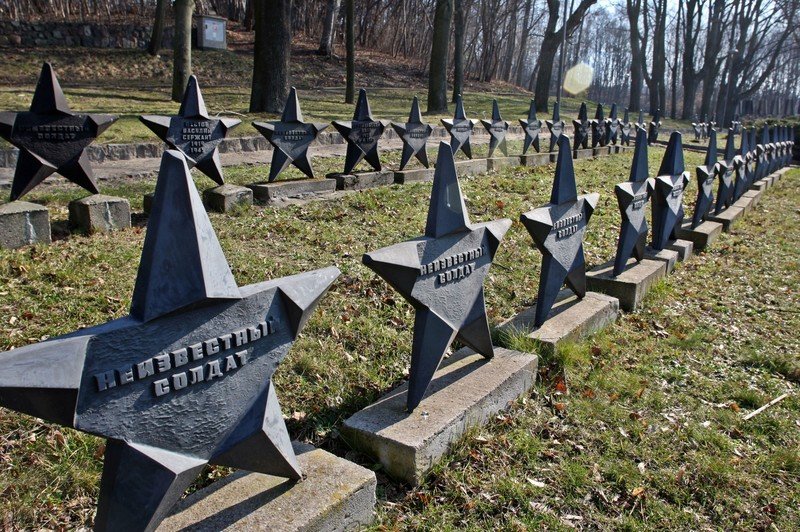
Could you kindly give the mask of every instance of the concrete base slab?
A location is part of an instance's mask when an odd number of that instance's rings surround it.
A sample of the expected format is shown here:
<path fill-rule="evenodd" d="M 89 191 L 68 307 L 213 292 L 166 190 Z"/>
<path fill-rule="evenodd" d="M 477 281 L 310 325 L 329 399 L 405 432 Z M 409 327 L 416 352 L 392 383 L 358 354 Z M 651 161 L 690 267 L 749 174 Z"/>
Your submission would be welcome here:
<path fill-rule="evenodd" d="M 661 250 L 654 249 L 648 246 L 645 250 L 645 259 L 654 260 L 663 262 L 667 265 L 666 276 L 672 273 L 679 259 L 678 257 L 679 253 L 677 251 L 666 248 Z"/>
<path fill-rule="evenodd" d="M 616 320 L 618 316 L 620 305 L 617 299 L 604 294 L 588 291 L 583 299 L 579 299 L 568 289 L 562 289 L 553 307 L 544 324 L 538 328 L 534 327 L 535 306 L 526 309 L 513 318 L 501 324 L 500 328 L 504 329 L 529 332 L 528 336 L 541 342 L 543 348 L 551 351 L 555 350 L 560 342 L 577 340 L 590 335 Z"/>
<path fill-rule="evenodd" d="M 599 157 L 606 156 L 610 154 L 610 150 L 608 146 L 604 146 L 604 147 L 599 146 L 594 148 L 593 149 L 593 156 L 595 157 Z"/>
<path fill-rule="evenodd" d="M 330 174 L 325 177 L 335 181 L 336 185 L 336 190 L 361 190 L 394 184 L 394 172 L 390 171 L 377 171 L 373 172 L 363 172 L 351 174 Z"/>
<path fill-rule="evenodd" d="M 751 209 L 753 207 L 752 198 L 747 196 L 743 195 L 731 205 L 731 207 L 738 208 L 742 209 L 744 215 L 746 215 Z"/>
<path fill-rule="evenodd" d="M 750 190 L 755 191 L 762 192 L 766 190 L 767 186 L 763 181 L 764 180 L 760 180 L 755 182 L 751 185 Z"/>
<path fill-rule="evenodd" d="M 691 228 L 691 222 L 685 222 L 680 228 L 676 228 L 676 236 L 680 239 L 692 241 L 695 250 L 700 251 L 710 245 L 718 238 L 724 228 L 721 223 L 709 221 L 704 221 L 695 228 Z"/>
<path fill-rule="evenodd" d="M 626 150 L 623 146 L 617 145 L 612 145 L 610 146 L 609 147 L 609 153 L 612 154 L 617 154 L 622 153 Z"/>
<path fill-rule="evenodd" d="M 618 299 L 620 308 L 629 312 L 633 311 L 639 307 L 654 283 L 667 275 L 667 262 L 645 259 L 638 263 L 633 259 L 629 259 L 625 270 L 617 277 L 613 277 L 613 260 L 603 264 L 587 272 L 587 289 L 607 294 Z"/>
<path fill-rule="evenodd" d="M 253 203 L 253 191 L 249 188 L 228 184 L 223 185 L 205 190 L 203 194 L 203 198 L 207 209 L 222 213 L 226 213 L 238 208 L 250 207 Z"/>
<path fill-rule="evenodd" d="M 531 153 L 520 156 L 520 164 L 524 166 L 541 166 L 549 164 L 551 161 L 551 153 Z"/>
<path fill-rule="evenodd" d="M 768 176 L 763 178 L 759 181 L 761 182 L 765 185 L 765 189 L 767 189 L 771 188 L 772 184 L 773 184 L 772 179 L 770 176 Z"/>
<path fill-rule="evenodd" d="M 741 197 L 747 197 L 751 199 L 751 208 L 757 206 L 760 201 L 763 192 L 754 190 L 747 190 Z"/>
<path fill-rule="evenodd" d="M 583 149 L 573 150 L 573 159 L 586 159 L 594 157 L 594 150 L 590 148 L 588 149 Z"/>
<path fill-rule="evenodd" d="M 674 251 L 678 253 L 678 261 L 681 262 L 688 260 L 692 256 L 694 248 L 693 242 L 689 240 L 678 239 L 672 241 L 667 245 L 666 249 Z"/>
<path fill-rule="evenodd" d="M 463 160 L 454 162 L 457 173 L 458 176 L 470 175 L 474 175 L 486 173 L 488 170 L 488 164 L 487 159 L 474 159 L 470 160 Z"/>
<path fill-rule="evenodd" d="M 374 515 L 376 480 L 374 472 L 312 446 L 295 442 L 293 446 L 305 478 L 298 482 L 262 474 L 239 471 L 192 494 L 177 504 L 174 512 L 157 528 L 160 532 L 229 530 L 234 531 L 268 530 L 273 531 L 338 531 L 358 529 L 371 524 Z"/>
<path fill-rule="evenodd" d="M 483 424 L 517 398 L 527 393 L 535 383 L 539 358 L 535 355 L 495 347 L 494 359 L 488 360 L 465 347 L 449 357 L 434 375 L 426 396 L 412 413 L 405 412 L 407 383 L 403 384 L 345 421 L 340 431 L 344 439 L 354 448 L 376 459 L 390 476 L 413 485 L 419 485 L 425 475 L 469 428 Z"/>
<path fill-rule="evenodd" d="M 514 157 L 494 157 L 487 159 L 487 171 L 497 171 L 503 168 L 519 166 L 520 164 L 520 156 Z"/>
<path fill-rule="evenodd" d="M 152 206 L 154 197 L 154 192 L 143 194 L 143 212 L 149 216 Z"/>
<path fill-rule="evenodd" d="M 399 171 L 394 171 L 394 184 L 402 184 L 416 182 L 421 182 L 432 181 L 435 170 L 432 168 L 423 168 L 419 169 L 415 169 Z"/>
<path fill-rule="evenodd" d="M 742 208 L 732 206 L 717 214 L 708 216 L 707 219 L 713 222 L 721 223 L 725 232 L 729 232 L 732 226 L 743 216 L 744 212 Z"/>
<path fill-rule="evenodd" d="M 329 179 L 301 179 L 299 180 L 276 181 L 271 183 L 257 183 L 247 186 L 252 190 L 255 199 L 267 203 L 273 202 L 277 200 L 302 198 L 333 193 L 336 189 L 336 181 Z"/>
<path fill-rule="evenodd" d="M 73 228 L 88 234 L 113 231 L 131 227 L 131 213 L 129 200 L 123 198 L 97 194 L 71 201 L 68 206 L 69 214 L 69 225 Z"/>
<path fill-rule="evenodd" d="M 0 206 L 0 248 L 13 249 L 37 243 L 51 244 L 51 232 L 48 209 L 44 206 L 23 201 L 13 201 Z"/>

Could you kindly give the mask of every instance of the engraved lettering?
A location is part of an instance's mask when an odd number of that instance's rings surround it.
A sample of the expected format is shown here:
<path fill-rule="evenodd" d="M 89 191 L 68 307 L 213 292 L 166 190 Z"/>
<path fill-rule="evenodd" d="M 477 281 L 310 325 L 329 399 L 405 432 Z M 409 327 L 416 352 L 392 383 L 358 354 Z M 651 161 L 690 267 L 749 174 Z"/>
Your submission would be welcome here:
<path fill-rule="evenodd" d="M 164 354 L 154 357 L 154 358 L 158 372 L 161 373 L 167 371 L 171 369 L 170 357 L 169 354 Z"/>
<path fill-rule="evenodd" d="M 154 382 L 154 388 L 156 397 L 160 397 L 170 392 L 169 380 L 165 379 L 161 379 Z"/>
<path fill-rule="evenodd" d="M 176 374 L 172 376 L 172 385 L 174 390 L 180 390 L 188 386 L 188 381 L 186 372 L 182 372 Z"/>
<path fill-rule="evenodd" d="M 203 351 L 201 342 L 191 345 L 187 348 L 190 354 L 192 361 L 196 361 L 203 358 Z"/>
<path fill-rule="evenodd" d="M 238 368 L 238 366 L 235 360 L 233 355 L 228 355 L 225 359 L 226 364 L 225 367 L 225 371 L 227 372 Z"/>
<path fill-rule="evenodd" d="M 137 377 L 140 380 L 155 374 L 153 359 L 149 359 L 145 361 L 137 364 L 136 363 Z"/>
<path fill-rule="evenodd" d="M 189 359 L 187 354 L 187 350 L 184 348 L 180 349 L 172 352 L 173 362 L 174 367 L 179 367 L 188 363 Z"/>
<path fill-rule="evenodd" d="M 211 356 L 220 352 L 219 340 L 216 338 L 208 340 L 204 342 L 205 351 L 206 355 Z"/>
<path fill-rule="evenodd" d="M 133 368 L 129 366 L 129 368 L 117 370 L 117 375 L 120 386 L 134 382 L 134 377 Z"/>
<path fill-rule="evenodd" d="M 108 371 L 94 376 L 97 382 L 98 391 L 104 391 L 107 389 L 112 388 L 116 386 L 116 381 L 115 376 L 113 371 Z"/>
<path fill-rule="evenodd" d="M 208 369 L 208 373 L 206 379 L 208 382 L 216 378 L 222 377 L 223 375 L 220 365 L 220 360 L 214 360 L 206 364 Z"/>

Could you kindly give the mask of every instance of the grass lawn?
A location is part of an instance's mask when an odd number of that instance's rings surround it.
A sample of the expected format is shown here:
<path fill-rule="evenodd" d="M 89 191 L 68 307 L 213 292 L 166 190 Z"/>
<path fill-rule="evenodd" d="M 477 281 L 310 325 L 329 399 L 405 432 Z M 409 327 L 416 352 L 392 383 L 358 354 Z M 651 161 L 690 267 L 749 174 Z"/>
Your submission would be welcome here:
<path fill-rule="evenodd" d="M 798 391 L 800 343 L 800 230 L 797 206 L 800 172 L 794 169 L 777 185 L 730 235 L 723 235 L 711 250 L 682 266 L 648 298 L 646 306 L 590 340 L 567 348 L 542 361 L 543 379 L 535 391 L 483 430 L 472 432 L 418 490 L 408 491 L 380 474 L 378 526 L 409 528 L 567 527 L 692 528 L 766 527 L 772 521 L 783 531 L 800 521 L 800 496 L 796 487 L 800 470 L 800 400 L 794 396 L 745 423 L 740 416 L 786 390 Z M 274 378 L 291 435 L 372 466 L 370 461 L 347 450 L 336 431 L 341 421 L 407 377 L 413 320 L 412 307 L 359 262 L 363 252 L 417 236 L 424 230 L 430 183 L 376 189 L 281 209 L 257 206 L 232 215 L 210 215 L 239 285 L 335 264 L 343 271 Z M 135 215 L 135 228 L 110 235 L 61 237 L 52 246 L 0 251 L 0 349 L 9 349 L 126 315 L 144 235 L 143 217 Z M 14 528 L 73 527 L 90 524 L 96 501 L 103 441 L 0 409 L 0 515 Z M 496 324 L 534 302 L 540 257 L 517 217 L 548 200 L 554 167 L 516 168 L 461 180 L 473 222 L 509 216 L 515 222 L 501 245 L 485 285 L 491 323 Z M 579 192 L 602 193 L 586 239 L 587 264 L 596 266 L 614 255 L 619 219 L 612 186 L 628 177 L 631 154 L 575 162 Z M 64 225 L 67 201 L 83 194 L 75 186 L 50 185 L 33 190 L 29 199 L 47 204 L 55 221 Z M 103 183 L 103 193 L 129 197 L 138 211 L 143 193 L 154 189 L 153 181 Z M 244 183 L 263 179 L 264 168 L 226 168 L 230 181 Z M 651 148 L 650 169 L 655 173 L 664 150 Z M 200 484 L 226 473 L 225 469 L 208 467 Z M 686 152 L 687 166 L 701 164 L 704 155 Z M 508 338 L 511 347 L 532 349 L 524 339 Z M 342 165 L 341 159 L 331 158 L 323 164 Z M 212 183 L 198 176 L 201 189 Z"/>

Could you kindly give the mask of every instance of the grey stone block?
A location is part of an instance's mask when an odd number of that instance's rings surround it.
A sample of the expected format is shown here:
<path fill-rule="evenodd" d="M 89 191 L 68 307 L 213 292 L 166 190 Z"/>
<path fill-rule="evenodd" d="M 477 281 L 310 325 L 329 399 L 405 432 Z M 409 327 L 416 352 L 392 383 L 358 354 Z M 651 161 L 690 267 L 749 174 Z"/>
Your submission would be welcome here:
<path fill-rule="evenodd" d="M 678 257 L 677 258 L 679 262 L 683 262 L 687 260 L 692 256 L 694 248 L 693 242 L 689 240 L 678 239 L 670 242 L 666 249 L 674 251 L 678 253 Z"/>
<path fill-rule="evenodd" d="M 678 261 L 678 252 L 667 248 L 661 250 L 657 250 L 647 246 L 645 250 L 645 258 L 651 260 L 662 261 L 667 265 L 666 276 L 672 273 Z"/>
<path fill-rule="evenodd" d="M 753 200 L 751 196 L 742 196 L 730 206 L 733 208 L 738 208 L 742 209 L 743 213 L 741 214 L 746 215 L 750 211 L 753 206 Z"/>
<path fill-rule="evenodd" d="M 719 214 L 706 216 L 708 221 L 716 222 L 722 224 L 723 231 L 729 232 L 732 226 L 743 216 L 744 212 L 742 208 L 731 206 L 726 209 Z"/>
<path fill-rule="evenodd" d="M 497 171 L 503 168 L 520 166 L 520 157 L 495 157 L 487 159 L 487 171 Z"/>
<path fill-rule="evenodd" d="M 237 208 L 249 206 L 253 205 L 253 191 L 248 188 L 229 184 L 225 184 L 204 191 L 203 195 L 205 204 L 207 209 L 224 213 L 229 212 Z"/>
<path fill-rule="evenodd" d="M 345 421 L 341 429 L 342 436 L 354 448 L 378 460 L 390 476 L 413 485 L 419 485 L 427 471 L 447 453 L 454 442 L 471 427 L 483 424 L 532 387 L 536 379 L 538 359 L 535 355 L 495 347 L 495 358 L 488 360 L 465 347 L 448 358 L 434 375 L 426 396 L 412 413 L 406 412 L 407 383 L 403 384 Z"/>
<path fill-rule="evenodd" d="M 541 166 L 549 164 L 551 161 L 551 153 L 533 153 L 529 154 L 520 156 L 520 164 L 524 166 Z"/>
<path fill-rule="evenodd" d="M 475 175 L 486 173 L 488 170 L 488 164 L 487 159 L 474 159 L 470 160 L 455 161 L 456 172 L 458 176 Z"/>
<path fill-rule="evenodd" d="M 760 201 L 763 192 L 755 190 L 747 190 L 741 197 L 747 197 L 751 199 L 751 208 L 757 206 Z"/>
<path fill-rule="evenodd" d="M 339 531 L 359 529 L 371 524 L 374 517 L 376 478 L 374 472 L 319 449 L 295 442 L 293 446 L 306 479 L 298 482 L 262 474 L 239 471 L 192 494 L 178 504 L 170 516 L 164 520 L 157 530 L 164 532 L 191 530 L 202 531 L 230 530 L 235 531 L 268 530 L 277 532 L 300 531 Z"/>
<path fill-rule="evenodd" d="M 70 201 L 69 206 L 69 223 L 71 227 L 87 234 L 112 231 L 131 227 L 131 213 L 128 199 L 96 194 L 81 199 Z"/>
<path fill-rule="evenodd" d="M 574 341 L 590 335 L 616 320 L 619 314 L 620 302 L 615 298 L 604 294 L 593 292 L 587 292 L 584 298 L 580 299 L 567 289 L 562 289 L 545 322 L 541 327 L 535 329 L 534 322 L 535 306 L 526 309 L 513 318 L 500 325 L 501 329 L 529 332 L 528 336 L 540 341 L 545 349 L 554 350 L 561 341 Z"/>
<path fill-rule="evenodd" d="M 400 184 L 416 182 L 423 182 L 432 181 L 435 170 L 432 168 L 422 168 L 418 169 L 413 169 L 394 172 L 394 184 Z"/>
<path fill-rule="evenodd" d="M 653 284 L 667 275 L 667 262 L 645 259 L 638 263 L 634 259 L 630 259 L 626 265 L 626 269 L 617 277 L 613 277 L 613 260 L 603 264 L 587 272 L 587 289 L 604 293 L 617 298 L 622 309 L 629 312 L 633 311 L 639 307 Z"/>
<path fill-rule="evenodd" d="M 754 191 L 761 192 L 765 191 L 767 187 L 766 183 L 762 180 L 758 180 L 760 181 L 757 181 L 751 185 L 750 190 Z"/>
<path fill-rule="evenodd" d="M 0 205 L 0 247 L 12 249 L 32 244 L 41 243 L 49 244 L 51 240 L 51 233 L 48 210 L 45 206 L 22 201 L 15 201 Z"/>
<path fill-rule="evenodd" d="M 598 146 L 598 147 L 593 148 L 593 156 L 595 157 L 599 157 L 608 156 L 610 153 L 610 149 L 608 146 L 602 147 Z"/>
<path fill-rule="evenodd" d="M 587 159 L 595 157 L 594 150 L 590 148 L 586 149 L 573 150 L 573 159 Z"/>
<path fill-rule="evenodd" d="M 690 222 L 685 222 L 680 228 L 676 228 L 676 236 L 680 239 L 692 241 L 695 250 L 701 251 L 714 242 L 718 238 L 724 228 L 721 223 L 709 221 L 705 221 L 692 230 Z"/>
<path fill-rule="evenodd" d="M 292 198 L 302 198 L 306 197 L 333 193 L 336 189 L 336 181 L 329 179 L 299 179 L 301 180 L 281 181 L 277 181 L 270 183 L 258 183 L 248 186 L 253 192 L 254 196 L 257 200 L 269 203 L 276 200 Z"/>
<path fill-rule="evenodd" d="M 361 190 L 394 184 L 394 172 L 390 171 L 362 172 L 351 174 L 342 174 L 338 173 L 330 174 L 326 177 L 335 182 L 336 190 Z"/>

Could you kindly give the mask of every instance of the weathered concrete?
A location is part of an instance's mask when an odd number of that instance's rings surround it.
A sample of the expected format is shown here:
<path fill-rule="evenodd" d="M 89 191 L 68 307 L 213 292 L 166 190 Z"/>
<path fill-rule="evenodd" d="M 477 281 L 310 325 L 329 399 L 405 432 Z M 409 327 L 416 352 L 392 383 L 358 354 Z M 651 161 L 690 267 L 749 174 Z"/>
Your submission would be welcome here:
<path fill-rule="evenodd" d="M 487 159 L 487 171 L 497 171 L 503 168 L 510 167 L 520 166 L 521 162 L 519 157 L 495 157 Z"/>
<path fill-rule="evenodd" d="M 487 159 L 473 159 L 471 160 L 466 160 L 456 161 L 455 165 L 458 176 L 485 174 L 488 170 L 488 164 Z"/>
<path fill-rule="evenodd" d="M 766 190 L 767 186 L 765 182 L 762 180 L 760 180 L 753 183 L 750 188 L 751 191 L 763 192 Z"/>
<path fill-rule="evenodd" d="M 204 190 L 203 196 L 205 205 L 208 210 L 224 213 L 229 212 L 235 209 L 253 205 L 253 192 L 250 188 L 227 184 Z"/>
<path fill-rule="evenodd" d="M 312 446 L 295 442 L 293 446 L 305 478 L 299 482 L 257 473 L 237 472 L 192 494 L 177 504 L 175 509 L 157 530 L 164 532 L 192 530 L 197 531 L 229 530 L 234 531 L 266 530 L 275 531 L 338 531 L 359 529 L 370 524 L 374 516 L 376 480 L 374 472 Z"/>
<path fill-rule="evenodd" d="M 48 209 L 44 206 L 23 201 L 15 201 L 0 205 L 0 248 L 8 248 L 13 249 L 32 244 L 40 243 L 51 244 L 51 233 Z"/>
<path fill-rule="evenodd" d="M 617 299 L 604 294 L 593 292 L 587 292 L 584 298 L 580 299 L 567 289 L 562 289 L 544 324 L 538 328 L 534 328 L 534 320 L 535 306 L 526 309 L 513 318 L 501 324 L 500 328 L 509 330 L 530 332 L 528 336 L 541 342 L 542 347 L 551 351 L 555 349 L 560 342 L 577 340 L 590 335 L 617 320 L 620 306 Z"/>
<path fill-rule="evenodd" d="M 644 259 L 637 264 L 635 259 L 629 259 L 625 270 L 617 277 L 613 277 L 613 261 L 607 262 L 587 272 L 587 289 L 604 293 L 617 298 L 621 309 L 630 312 L 636 310 L 641 304 L 647 293 L 656 282 L 667 275 L 667 263 L 663 261 Z"/>
<path fill-rule="evenodd" d="M 336 181 L 331 179 L 300 179 L 298 180 L 277 181 L 270 183 L 257 183 L 247 186 L 252 190 L 255 199 L 267 203 L 278 200 L 290 198 L 302 198 L 333 193 L 336 189 Z"/>
<path fill-rule="evenodd" d="M 716 215 L 710 215 L 706 218 L 710 221 L 720 223 L 723 227 L 723 231 L 729 232 L 732 226 L 744 215 L 744 211 L 742 208 L 731 206 L 720 213 Z"/>
<path fill-rule="evenodd" d="M 524 166 L 541 166 L 549 164 L 551 161 L 551 153 L 528 153 L 530 154 L 520 156 L 520 164 Z"/>
<path fill-rule="evenodd" d="M 584 149 L 573 150 L 573 159 L 586 159 L 595 157 L 594 150 L 590 148 Z"/>
<path fill-rule="evenodd" d="M 593 149 L 593 156 L 595 157 L 599 157 L 608 156 L 610 153 L 610 149 L 607 145 L 603 147 L 599 146 L 594 148 Z"/>
<path fill-rule="evenodd" d="M 131 213 L 129 200 L 123 198 L 97 194 L 71 201 L 68 206 L 69 214 L 69 225 L 73 228 L 88 234 L 118 230 L 131 227 Z"/>
<path fill-rule="evenodd" d="M 749 190 L 743 193 L 742 197 L 747 197 L 751 199 L 751 208 L 753 208 L 759 204 L 763 191 L 753 190 Z"/>
<path fill-rule="evenodd" d="M 363 190 L 387 185 L 394 184 L 395 180 L 394 171 L 385 171 L 365 172 L 361 172 L 350 174 L 333 173 L 326 176 L 329 179 L 334 181 L 336 185 L 336 190 Z"/>
<path fill-rule="evenodd" d="M 654 260 L 663 262 L 667 265 L 666 276 L 672 273 L 679 259 L 678 257 L 679 253 L 677 251 L 666 248 L 659 251 L 648 246 L 645 250 L 645 259 Z"/>
<path fill-rule="evenodd" d="M 394 184 L 400 184 L 416 182 L 425 182 L 434 180 L 433 179 L 435 168 L 422 168 L 418 169 L 412 169 L 394 172 Z"/>
<path fill-rule="evenodd" d="M 412 413 L 406 412 L 407 382 L 382 397 L 376 402 L 347 419 L 340 430 L 343 437 L 352 447 L 378 460 L 389 475 L 412 485 L 418 485 L 426 474 L 470 427 L 481 425 L 531 388 L 535 383 L 538 365 L 538 356 L 495 347 L 495 357 L 489 361 L 466 347 L 449 357 L 436 372 L 423 400 Z"/>
<path fill-rule="evenodd" d="M 689 240 L 678 239 L 670 242 L 666 249 L 678 252 L 678 261 L 683 262 L 689 259 L 692 255 L 694 250 L 694 246 L 693 242 Z"/>
<path fill-rule="evenodd" d="M 752 209 L 753 205 L 753 201 L 752 197 L 743 195 L 730 206 L 734 208 L 739 208 L 743 210 L 743 215 L 745 215 Z"/>
<path fill-rule="evenodd" d="M 683 223 L 681 227 L 676 229 L 676 236 L 680 239 L 688 240 L 692 242 L 696 251 L 701 251 L 714 242 L 722 232 L 723 228 L 721 223 L 709 221 L 705 221 L 692 230 L 690 221 Z"/>

